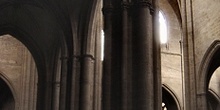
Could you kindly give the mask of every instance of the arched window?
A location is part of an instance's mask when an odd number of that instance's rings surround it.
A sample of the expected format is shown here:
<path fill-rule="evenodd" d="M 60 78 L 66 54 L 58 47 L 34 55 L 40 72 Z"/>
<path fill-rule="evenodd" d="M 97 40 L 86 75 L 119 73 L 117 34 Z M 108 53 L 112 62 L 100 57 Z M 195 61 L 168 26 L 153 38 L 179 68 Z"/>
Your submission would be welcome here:
<path fill-rule="evenodd" d="M 160 34 L 159 33 L 160 37 L 160 41 L 162 44 L 166 44 L 168 39 L 167 38 L 167 27 L 165 18 L 161 11 L 159 11 L 159 28 L 160 32 L 159 30 Z"/>

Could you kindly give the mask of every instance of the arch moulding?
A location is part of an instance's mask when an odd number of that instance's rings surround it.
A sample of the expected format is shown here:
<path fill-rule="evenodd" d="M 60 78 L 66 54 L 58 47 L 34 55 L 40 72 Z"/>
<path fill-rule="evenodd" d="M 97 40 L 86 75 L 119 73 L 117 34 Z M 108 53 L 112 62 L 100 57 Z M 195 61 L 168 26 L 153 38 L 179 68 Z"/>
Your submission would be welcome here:
<path fill-rule="evenodd" d="M 197 82 L 196 87 L 197 85 L 197 91 L 196 95 L 197 99 L 197 109 L 200 110 L 207 110 L 207 100 L 206 95 L 208 91 L 208 89 L 207 85 L 209 81 L 209 80 L 208 76 L 212 76 L 209 74 L 213 74 L 214 73 L 209 73 L 210 66 L 212 62 L 212 60 L 214 56 L 220 48 L 220 40 L 215 40 L 209 47 L 206 52 L 205 55 L 204 55 L 199 68 L 197 76 Z"/>
<path fill-rule="evenodd" d="M 173 91 L 173 90 L 170 89 L 168 85 L 164 84 L 162 84 L 162 88 L 168 92 L 172 97 L 177 105 L 178 110 L 181 110 L 180 103 L 177 97 Z"/>

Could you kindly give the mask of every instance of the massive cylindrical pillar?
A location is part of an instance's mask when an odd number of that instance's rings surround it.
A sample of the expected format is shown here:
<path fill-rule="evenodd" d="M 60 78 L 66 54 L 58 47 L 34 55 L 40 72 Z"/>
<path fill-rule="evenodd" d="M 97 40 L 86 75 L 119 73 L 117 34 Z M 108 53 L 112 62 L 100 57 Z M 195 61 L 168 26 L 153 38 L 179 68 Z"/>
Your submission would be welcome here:
<path fill-rule="evenodd" d="M 81 81 L 80 90 L 80 110 L 92 110 L 93 108 L 93 91 L 94 81 L 93 83 L 94 77 L 94 60 L 95 60 L 93 56 L 91 55 L 84 55 L 80 58 L 82 58 L 82 62 L 83 62 L 81 78 L 79 79 L 81 79 L 80 83 Z"/>
<path fill-rule="evenodd" d="M 154 85 L 154 68 L 153 56 L 154 58 L 153 47 L 153 23 L 152 16 L 153 10 L 151 1 L 145 0 L 136 0 L 135 2 L 134 0 L 133 15 L 133 45 L 132 43 L 133 49 L 132 57 L 133 61 L 132 64 L 133 68 L 132 72 L 133 76 L 132 77 L 133 87 L 132 91 L 133 95 L 132 100 L 133 109 L 140 110 L 154 110 L 154 94 Z"/>
<path fill-rule="evenodd" d="M 103 110 L 159 110 L 161 107 L 161 89 L 160 60 L 160 47 L 157 36 L 156 31 L 157 33 L 157 23 L 156 16 L 154 16 L 154 12 L 156 7 L 155 1 L 143 0 L 127 0 L 117 1 L 113 0 L 109 1 L 104 1 L 104 5 L 103 12 L 104 10 L 105 50 L 104 70 L 103 75 L 103 95 L 102 106 Z"/>
<path fill-rule="evenodd" d="M 130 19 L 129 15 L 130 13 L 130 7 L 131 5 L 129 1 L 127 0 L 123 0 L 121 5 L 122 9 L 121 11 L 122 13 L 122 52 L 121 56 L 122 60 L 121 64 L 122 76 L 121 81 L 122 93 L 122 110 L 130 110 L 131 108 L 130 102 L 131 100 L 130 93 L 131 95 L 130 88 L 130 80 L 131 82 L 130 75 L 131 71 L 130 70 L 130 61 L 131 61 L 130 57 L 131 49 L 131 43 L 130 45 L 131 38 L 129 34 L 129 30 L 131 29 L 129 21 Z"/>

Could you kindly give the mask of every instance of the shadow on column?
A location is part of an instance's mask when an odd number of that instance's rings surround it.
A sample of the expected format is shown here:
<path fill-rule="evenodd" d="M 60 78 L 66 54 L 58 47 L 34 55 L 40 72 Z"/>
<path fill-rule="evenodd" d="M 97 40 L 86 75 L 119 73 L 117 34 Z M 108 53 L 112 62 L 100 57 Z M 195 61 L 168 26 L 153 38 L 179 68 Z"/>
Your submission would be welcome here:
<path fill-rule="evenodd" d="M 3 81 L 0 77 L 0 110 L 14 110 L 15 108 L 15 101 L 12 93 L 9 87 L 6 83 L 7 82 Z"/>

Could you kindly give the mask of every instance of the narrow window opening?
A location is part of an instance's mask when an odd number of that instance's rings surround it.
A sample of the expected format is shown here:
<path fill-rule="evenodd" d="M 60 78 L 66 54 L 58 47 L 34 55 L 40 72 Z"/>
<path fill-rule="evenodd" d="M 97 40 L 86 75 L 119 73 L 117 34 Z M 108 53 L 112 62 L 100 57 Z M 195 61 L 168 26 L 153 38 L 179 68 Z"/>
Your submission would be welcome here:
<path fill-rule="evenodd" d="M 167 27 L 165 18 L 163 14 L 161 13 L 163 12 L 159 12 L 159 28 L 160 32 L 159 30 L 160 34 L 160 40 L 161 44 L 166 44 L 167 42 Z"/>
<path fill-rule="evenodd" d="M 105 40 L 104 32 L 105 31 L 101 30 L 101 61 L 105 60 L 104 59 L 104 38 Z"/>

